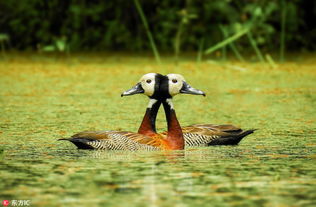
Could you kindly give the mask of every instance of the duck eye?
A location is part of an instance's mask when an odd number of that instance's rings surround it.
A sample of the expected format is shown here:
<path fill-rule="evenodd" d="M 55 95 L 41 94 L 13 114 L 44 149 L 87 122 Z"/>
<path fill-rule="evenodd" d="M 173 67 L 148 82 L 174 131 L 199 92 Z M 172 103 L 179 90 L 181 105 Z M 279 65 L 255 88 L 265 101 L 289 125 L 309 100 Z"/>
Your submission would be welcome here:
<path fill-rule="evenodd" d="M 145 81 L 148 83 L 149 85 L 152 81 L 149 79 Z"/>
<path fill-rule="evenodd" d="M 179 82 L 175 79 L 172 79 L 173 84 L 174 83 L 175 83 Z"/>

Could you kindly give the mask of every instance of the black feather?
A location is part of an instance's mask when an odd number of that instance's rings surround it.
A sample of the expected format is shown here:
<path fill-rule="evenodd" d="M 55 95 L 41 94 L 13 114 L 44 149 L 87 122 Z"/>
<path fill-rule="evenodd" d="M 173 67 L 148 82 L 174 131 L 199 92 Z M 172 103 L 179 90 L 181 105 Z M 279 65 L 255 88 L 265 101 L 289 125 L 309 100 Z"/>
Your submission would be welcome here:
<path fill-rule="evenodd" d="M 213 145 L 237 145 L 242 139 L 248 135 L 253 133 L 253 132 L 258 129 L 250 129 L 252 130 L 247 130 L 237 135 L 235 135 L 228 137 L 220 137 L 213 140 L 209 143 L 208 142 L 208 146 Z"/>

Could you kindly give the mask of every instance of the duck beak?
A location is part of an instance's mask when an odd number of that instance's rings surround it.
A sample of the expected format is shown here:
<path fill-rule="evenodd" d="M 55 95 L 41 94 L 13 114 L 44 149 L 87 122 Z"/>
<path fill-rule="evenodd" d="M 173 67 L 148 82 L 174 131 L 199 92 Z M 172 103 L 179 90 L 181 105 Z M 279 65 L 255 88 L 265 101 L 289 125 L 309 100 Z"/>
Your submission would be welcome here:
<path fill-rule="evenodd" d="M 196 89 L 192 87 L 184 81 L 183 80 L 183 85 L 180 91 L 180 93 L 188 94 L 197 95 L 201 95 L 206 96 L 206 95 L 203 91 Z"/>
<path fill-rule="evenodd" d="M 135 86 L 128 90 L 123 92 L 121 95 L 121 97 L 126 96 L 137 94 L 141 94 L 144 93 L 144 89 L 142 88 L 141 83 L 137 83 Z"/>

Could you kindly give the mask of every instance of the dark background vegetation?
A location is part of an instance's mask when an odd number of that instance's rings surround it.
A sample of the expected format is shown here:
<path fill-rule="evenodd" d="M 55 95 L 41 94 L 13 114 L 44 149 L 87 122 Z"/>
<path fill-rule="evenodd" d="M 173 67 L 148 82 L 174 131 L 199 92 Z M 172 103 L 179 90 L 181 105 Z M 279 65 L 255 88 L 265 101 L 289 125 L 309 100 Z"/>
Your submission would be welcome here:
<path fill-rule="evenodd" d="M 286 50 L 291 51 L 311 51 L 316 49 L 316 1 L 309 0 L 194 0 L 140 0 L 139 3 L 144 13 L 154 40 L 159 51 L 196 51 L 200 48 L 206 49 L 230 36 L 235 34 L 247 25 L 252 33 L 251 38 L 260 50 L 272 52 L 280 47 L 283 37 Z M 137 1 L 115 0 L 25 0 L 21 1 L 11 0 L 0 0 L 0 39 L 3 49 L 26 50 L 36 50 L 51 51 L 55 50 L 84 51 L 100 51 L 113 50 L 136 51 L 150 50 L 152 46 L 148 40 L 147 33 L 136 5 Z M 245 51 L 252 47 L 246 35 L 235 41 L 238 51 Z M 284 30 L 282 35 L 282 21 Z"/>

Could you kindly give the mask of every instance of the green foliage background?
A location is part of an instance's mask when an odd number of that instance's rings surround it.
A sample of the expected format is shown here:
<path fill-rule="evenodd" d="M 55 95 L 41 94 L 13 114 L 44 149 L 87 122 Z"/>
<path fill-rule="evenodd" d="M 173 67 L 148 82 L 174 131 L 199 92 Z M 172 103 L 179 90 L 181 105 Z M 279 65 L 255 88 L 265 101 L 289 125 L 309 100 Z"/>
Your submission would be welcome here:
<path fill-rule="evenodd" d="M 254 39 L 261 49 L 271 51 L 280 47 L 282 14 L 284 14 L 285 32 L 284 40 L 287 50 L 297 50 L 301 49 L 316 50 L 316 31 L 315 27 L 316 11 L 316 2 L 304 0 L 234 0 L 185 0 L 152 0 L 148 1 L 143 0 L 139 2 L 143 10 L 157 46 L 160 51 L 173 51 L 178 43 L 182 50 L 190 51 L 197 50 L 202 41 L 205 48 L 212 46 L 225 38 L 219 26 L 223 26 L 229 35 L 233 35 L 246 25 L 251 24 Z M 134 1 L 118 0 L 109 0 L 105 1 L 97 0 L 92 1 L 84 0 L 25 0 L 21 1 L 11 0 L 0 1 L 0 31 L 1 35 L 0 41 L 6 40 L 5 48 L 24 50 L 32 49 L 53 50 L 52 45 L 60 50 L 68 49 L 72 51 L 83 50 L 119 50 L 140 51 L 147 50 L 151 47 Z M 244 37 L 237 41 L 239 50 L 247 50 L 250 46 L 248 40 Z"/>

